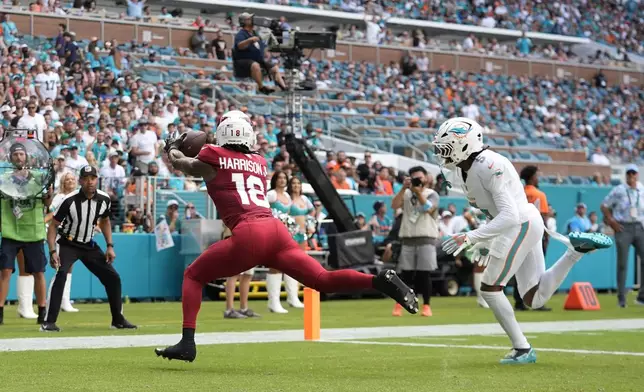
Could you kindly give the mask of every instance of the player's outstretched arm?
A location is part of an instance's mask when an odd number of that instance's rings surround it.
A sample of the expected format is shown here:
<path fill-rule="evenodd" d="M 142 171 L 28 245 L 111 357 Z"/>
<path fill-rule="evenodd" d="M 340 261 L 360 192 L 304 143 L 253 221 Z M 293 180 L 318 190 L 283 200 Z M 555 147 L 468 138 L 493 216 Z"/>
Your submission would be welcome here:
<path fill-rule="evenodd" d="M 201 161 L 199 159 L 186 157 L 179 149 L 171 149 L 168 153 L 169 159 L 173 167 L 190 176 L 203 178 L 207 182 L 211 181 L 216 175 L 216 169 L 209 164 Z"/>

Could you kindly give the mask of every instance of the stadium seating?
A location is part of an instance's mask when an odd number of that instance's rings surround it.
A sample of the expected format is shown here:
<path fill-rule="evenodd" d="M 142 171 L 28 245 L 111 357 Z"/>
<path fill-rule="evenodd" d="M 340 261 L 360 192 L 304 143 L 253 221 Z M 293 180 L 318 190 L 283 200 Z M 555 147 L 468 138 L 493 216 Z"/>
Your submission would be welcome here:
<path fill-rule="evenodd" d="M 592 0 L 581 2 L 542 2 L 532 6 L 521 1 L 512 0 L 500 2 L 485 1 L 479 2 L 439 2 L 429 7 L 422 3 L 411 3 L 383 0 L 372 2 L 367 6 L 363 0 L 358 7 L 354 2 L 344 2 L 337 0 L 331 0 L 320 2 L 306 2 L 306 7 L 338 10 L 345 12 L 365 12 L 365 7 L 369 7 L 377 15 L 389 16 L 470 25 L 482 25 L 483 18 L 490 17 L 494 20 L 494 27 L 515 30 L 523 29 L 529 31 L 583 37 L 589 37 L 598 42 L 623 46 L 628 52 L 643 54 L 644 40 L 640 34 L 644 11 L 637 1 L 625 1 L 616 6 L 611 2 L 599 0 Z M 302 6 L 299 1 L 290 1 L 289 5 Z M 261 2 L 257 0 L 250 0 L 254 2 Z"/>

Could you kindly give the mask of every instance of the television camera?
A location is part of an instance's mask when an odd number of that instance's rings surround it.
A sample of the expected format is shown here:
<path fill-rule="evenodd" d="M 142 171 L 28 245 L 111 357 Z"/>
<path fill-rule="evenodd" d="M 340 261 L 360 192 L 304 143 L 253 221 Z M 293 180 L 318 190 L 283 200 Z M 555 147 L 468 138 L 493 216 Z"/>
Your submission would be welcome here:
<path fill-rule="evenodd" d="M 308 49 L 335 49 L 337 36 L 336 32 L 318 32 L 310 31 L 304 32 L 296 30 L 283 31 L 279 20 L 270 18 L 253 16 L 253 24 L 257 27 L 263 27 L 270 30 L 266 40 L 269 51 L 276 53 L 280 53 L 284 61 L 284 67 L 287 69 L 298 69 L 301 65 L 304 58 L 303 50 Z"/>

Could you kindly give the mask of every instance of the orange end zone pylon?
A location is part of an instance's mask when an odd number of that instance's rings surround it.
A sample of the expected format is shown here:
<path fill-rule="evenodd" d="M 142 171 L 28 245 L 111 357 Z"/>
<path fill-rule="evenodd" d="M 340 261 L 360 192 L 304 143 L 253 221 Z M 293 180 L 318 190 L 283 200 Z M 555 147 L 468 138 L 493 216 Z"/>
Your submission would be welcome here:
<path fill-rule="evenodd" d="M 573 284 L 564 304 L 564 309 L 569 310 L 600 310 L 600 304 L 593 288 L 591 284 L 587 282 L 577 282 Z"/>
<path fill-rule="evenodd" d="M 304 336 L 305 340 L 320 340 L 320 335 L 321 322 L 320 317 L 320 293 L 313 289 L 306 287 L 304 289 Z"/>

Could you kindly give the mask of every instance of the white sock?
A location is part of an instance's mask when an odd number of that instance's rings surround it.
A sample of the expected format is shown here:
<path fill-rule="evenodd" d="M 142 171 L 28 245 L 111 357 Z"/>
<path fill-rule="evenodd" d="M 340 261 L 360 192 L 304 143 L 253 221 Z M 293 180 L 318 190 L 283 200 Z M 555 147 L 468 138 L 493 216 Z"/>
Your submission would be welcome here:
<path fill-rule="evenodd" d="M 497 320 L 511 340 L 514 349 L 525 349 L 530 348 L 530 345 L 522 332 L 518 323 L 515 317 L 514 311 L 510 302 L 502 291 L 491 292 L 481 291 L 481 295 L 492 310 Z"/>
<path fill-rule="evenodd" d="M 531 307 L 534 309 L 544 306 L 554 293 L 560 286 L 573 266 L 583 257 L 583 253 L 567 250 L 561 258 L 550 268 L 544 272 L 540 279 L 538 288 L 533 298 Z"/>

